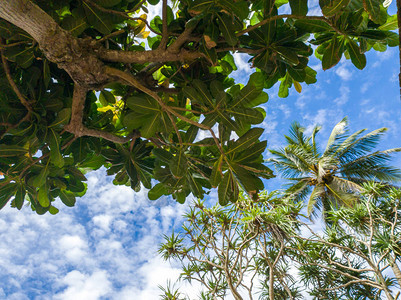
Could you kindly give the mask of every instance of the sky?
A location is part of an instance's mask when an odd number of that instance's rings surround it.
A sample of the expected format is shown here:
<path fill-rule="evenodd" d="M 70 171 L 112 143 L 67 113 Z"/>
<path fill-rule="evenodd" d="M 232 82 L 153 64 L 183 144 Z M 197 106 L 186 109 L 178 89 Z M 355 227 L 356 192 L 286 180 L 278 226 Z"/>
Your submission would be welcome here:
<path fill-rule="evenodd" d="M 153 201 L 148 200 L 145 188 L 136 193 L 127 187 L 113 185 L 104 169 L 88 174 L 88 193 L 78 200 L 74 208 L 65 207 L 58 199 L 56 205 L 60 210 L 59 214 L 38 216 L 27 206 L 20 211 L 6 206 L 0 213 L 0 299 L 20 300 L 29 299 L 91 300 L 100 299 L 133 299 L 142 300 L 157 299 L 160 292 L 158 285 L 166 285 L 167 280 L 175 281 L 181 270 L 172 262 L 165 262 L 156 252 L 164 234 L 169 234 L 173 230 L 178 230 L 182 221 L 182 215 L 187 209 L 189 200 L 185 205 L 178 204 L 168 197 Z M 318 72 L 317 83 L 309 86 L 303 84 L 303 90 L 299 95 L 293 88 L 288 98 L 277 97 L 278 85 L 267 91 L 271 100 L 265 105 L 267 117 L 261 126 L 265 128 L 265 134 L 261 137 L 268 140 L 268 148 L 276 148 L 286 145 L 283 135 L 287 133 L 291 123 L 296 120 L 310 130 L 316 125 L 323 126 L 317 140 L 322 143 L 327 140 L 333 126 L 348 115 L 350 133 L 366 127 L 369 131 L 382 127 L 388 127 L 388 133 L 383 137 L 380 147 L 386 149 L 401 146 L 401 105 L 398 82 L 399 62 L 397 48 L 391 48 L 383 53 L 369 52 L 367 58 L 367 67 L 361 71 L 344 59 L 332 70 L 322 71 L 318 60 L 313 58 L 310 65 Z M 243 56 L 235 56 L 239 69 L 235 74 L 236 81 L 245 83 L 252 71 Z M 271 190 L 281 188 L 279 179 L 266 181 L 266 189 Z M 184 285 L 182 290 L 190 297 L 195 297 L 194 289 Z M 401 167 L 400 155 L 392 161 L 395 166 Z M 211 192 L 210 202 L 215 200 L 215 192 Z M 390 9 L 395 10 L 393 2 Z"/>

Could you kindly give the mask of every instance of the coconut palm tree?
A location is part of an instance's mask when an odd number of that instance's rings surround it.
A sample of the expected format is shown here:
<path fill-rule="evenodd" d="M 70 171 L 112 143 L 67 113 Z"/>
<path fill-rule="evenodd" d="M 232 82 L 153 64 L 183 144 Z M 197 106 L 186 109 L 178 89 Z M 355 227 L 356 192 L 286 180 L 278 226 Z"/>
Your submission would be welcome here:
<path fill-rule="evenodd" d="M 315 212 L 316 206 L 324 211 L 343 205 L 351 206 L 357 201 L 361 183 L 369 181 L 386 182 L 391 183 L 401 180 L 401 171 L 387 164 L 391 153 L 401 151 L 401 148 L 397 148 L 372 152 L 377 145 L 381 137 L 388 128 L 380 128 L 364 135 L 361 134 L 367 129 L 360 130 L 352 134 L 348 134 L 346 117 L 333 128 L 323 153 L 319 149 L 316 142 L 316 135 L 320 129 L 319 125 L 314 128 L 310 137 L 304 134 L 305 128 L 296 122 L 292 124 L 289 135 L 285 137 L 288 144 L 285 148 L 270 151 L 274 156 L 269 160 L 274 163 L 280 174 L 290 182 L 286 191 L 286 195 L 299 201 L 304 200 L 309 196 L 307 207 L 308 215 Z"/>

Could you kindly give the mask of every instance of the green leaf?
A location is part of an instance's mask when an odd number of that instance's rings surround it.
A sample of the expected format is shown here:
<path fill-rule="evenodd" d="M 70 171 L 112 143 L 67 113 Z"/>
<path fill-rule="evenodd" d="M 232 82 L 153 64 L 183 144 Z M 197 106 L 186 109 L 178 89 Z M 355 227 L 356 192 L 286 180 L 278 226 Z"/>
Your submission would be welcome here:
<path fill-rule="evenodd" d="M 227 8 L 233 12 L 239 19 L 244 19 L 248 17 L 249 11 L 249 6 L 247 2 L 245 1 L 237 1 L 223 0 L 219 0 L 218 3 L 223 6 Z"/>
<path fill-rule="evenodd" d="M 337 64 L 340 60 L 342 55 L 340 52 L 340 44 L 338 40 L 337 36 L 334 36 L 331 41 L 331 42 L 325 50 L 322 60 L 322 66 L 323 70 L 325 70 L 329 69 Z"/>
<path fill-rule="evenodd" d="M 28 154 L 28 149 L 15 145 L 8 145 L 0 144 L 0 158 L 5 157 L 21 156 L 26 154 L 27 152 Z"/>
<path fill-rule="evenodd" d="M 99 5 L 107 8 L 115 6 L 121 2 L 123 0 L 96 0 L 96 3 Z"/>
<path fill-rule="evenodd" d="M 332 29 L 329 24 L 323 21 L 319 20 L 306 20 L 308 19 L 302 20 L 303 19 L 299 20 L 296 20 L 294 24 L 296 26 L 295 27 L 299 28 L 307 32 L 316 33 L 328 31 L 332 30 Z"/>
<path fill-rule="evenodd" d="M 248 148 L 257 141 L 258 141 L 259 137 L 263 134 L 264 130 L 263 128 L 253 128 L 249 130 L 236 141 L 233 144 L 226 153 L 227 154 L 234 152 L 234 153 L 242 151 Z"/>
<path fill-rule="evenodd" d="M 328 5 L 325 5 L 322 9 L 323 14 L 327 17 L 330 17 L 338 13 L 346 7 L 347 7 L 350 2 L 350 0 L 331 0 Z"/>
<path fill-rule="evenodd" d="M 239 93 L 235 95 L 234 99 L 230 105 L 228 106 L 232 109 L 238 106 L 242 106 L 249 107 L 253 106 L 255 100 L 262 92 L 264 85 L 264 80 L 263 76 L 260 72 L 256 72 L 251 75 L 247 85 L 241 89 Z M 258 102 L 260 101 L 255 101 Z"/>
<path fill-rule="evenodd" d="M 306 67 L 305 70 L 306 75 L 305 78 L 305 83 L 307 84 L 311 84 L 316 83 L 317 79 L 316 77 L 317 73 L 316 71 L 309 67 Z"/>
<path fill-rule="evenodd" d="M 235 46 L 237 44 L 238 40 L 236 36 L 232 21 L 232 18 L 223 13 L 224 14 L 217 14 L 217 17 L 219 21 L 219 27 L 224 37 L 226 42 L 231 46 Z"/>
<path fill-rule="evenodd" d="M 214 163 L 212 171 L 210 178 L 210 182 L 213 187 L 217 187 L 221 181 L 222 177 L 222 166 L 223 156 L 221 155 L 218 160 Z"/>
<path fill-rule="evenodd" d="M 171 172 L 175 177 L 180 178 L 184 176 L 186 174 L 187 170 L 187 160 L 183 149 L 179 149 L 181 150 L 175 155 L 171 161 L 170 160 L 169 167 Z"/>
<path fill-rule="evenodd" d="M 300 82 L 304 82 L 306 77 L 306 74 L 305 69 L 301 68 L 297 68 L 289 66 L 287 68 L 289 74 L 292 78 L 292 79 L 297 81 Z"/>
<path fill-rule="evenodd" d="M 278 96 L 282 98 L 284 98 L 288 96 L 289 94 L 289 88 L 290 88 L 292 84 L 292 80 L 290 75 L 287 73 L 285 77 L 282 80 L 280 84 L 279 89 Z"/>
<path fill-rule="evenodd" d="M 307 0 L 289 0 L 289 3 L 291 8 L 291 12 L 293 15 L 297 15 L 306 16 L 308 9 Z"/>
<path fill-rule="evenodd" d="M 48 132 L 48 137 L 50 149 L 50 159 L 53 164 L 61 169 L 64 165 L 64 160 L 62 155 L 60 151 L 60 146 L 59 142 L 60 136 L 59 134 L 55 132 L 53 128 L 50 128 Z"/>
<path fill-rule="evenodd" d="M 258 124 L 263 122 L 264 120 L 264 116 L 258 109 L 250 108 L 241 108 L 237 108 L 229 109 L 225 110 L 237 119 L 236 120 L 240 119 L 243 122 L 247 124 Z"/>
<path fill-rule="evenodd" d="M 24 186 L 25 185 L 19 184 L 15 195 L 14 202 L 15 206 L 18 210 L 22 210 L 21 209 L 23 205 L 26 193 L 26 190 Z"/>
<path fill-rule="evenodd" d="M 45 208 L 49 207 L 50 206 L 50 202 L 48 192 L 48 187 L 45 185 L 43 185 L 38 191 L 38 201 L 41 206 Z"/>
<path fill-rule="evenodd" d="M 153 155 L 159 160 L 167 164 L 169 164 L 174 157 L 171 153 L 163 149 L 159 148 L 154 148 L 152 151 Z"/>
<path fill-rule="evenodd" d="M 68 31 L 74 36 L 79 36 L 84 30 L 88 28 L 88 24 L 85 22 L 85 18 L 81 16 L 76 16 L 68 15 L 63 18 L 61 25 L 62 28 Z"/>
<path fill-rule="evenodd" d="M 377 28 L 380 30 L 385 31 L 392 30 L 396 30 L 398 27 L 397 15 L 396 14 L 389 17 L 388 18 L 385 24 L 382 25 Z"/>
<path fill-rule="evenodd" d="M 239 194 L 239 190 L 238 185 L 236 181 L 232 172 L 231 171 L 227 171 L 224 175 L 224 176 L 218 188 L 218 194 L 219 204 L 223 206 L 227 205 L 230 201 L 232 202 L 236 202 L 238 198 Z"/>
<path fill-rule="evenodd" d="M 163 183 L 157 183 L 153 188 L 149 190 L 148 195 L 149 200 L 156 200 L 162 196 L 168 193 Z"/>
<path fill-rule="evenodd" d="M 50 126 L 49 124 L 49 128 L 54 127 L 60 125 L 64 125 L 68 123 L 70 119 L 71 115 L 71 108 L 65 108 L 58 112 L 56 119 Z"/>
<path fill-rule="evenodd" d="M 59 196 L 59 197 L 64 204 L 69 207 L 73 207 L 75 205 L 76 201 L 75 195 L 69 191 L 61 190 Z"/>
<path fill-rule="evenodd" d="M 1 209 L 5 206 L 12 196 L 16 192 L 17 188 L 17 184 L 15 183 L 8 183 L 1 187 L 0 188 L 0 209 Z M 4 184 L 4 181 L 0 181 L 1 184 Z"/>
<path fill-rule="evenodd" d="M 32 181 L 32 185 L 35 187 L 39 188 L 45 185 L 46 181 L 47 181 L 47 177 L 49 174 L 49 160 L 45 166 L 44 165 L 41 171 L 38 175 L 36 175 Z"/>
<path fill-rule="evenodd" d="M 352 63 L 359 69 L 363 69 L 366 65 L 366 58 L 365 54 L 361 53 L 361 49 L 359 47 L 353 40 L 349 39 L 348 38 L 346 45 L 346 47 L 350 56 Z"/>
<path fill-rule="evenodd" d="M 49 213 L 53 215 L 56 215 L 59 211 L 59 209 L 53 206 L 50 206 L 49 209 Z"/>
<path fill-rule="evenodd" d="M 285 60 L 283 61 L 291 65 L 295 65 L 294 66 L 299 64 L 299 60 L 296 52 L 289 49 L 285 47 L 281 46 L 276 46 L 275 45 L 274 50 Z"/>
<path fill-rule="evenodd" d="M 102 104 L 103 106 L 106 106 L 108 104 L 115 104 L 116 102 L 115 96 L 110 92 L 106 90 L 102 90 L 104 91 L 101 91 L 99 96 L 99 100 Z M 102 103 L 108 103 L 105 105 L 103 105 L 104 104 Z"/>
<path fill-rule="evenodd" d="M 248 192 L 256 193 L 264 188 L 264 185 L 261 179 L 256 176 L 244 168 L 237 164 L 233 163 L 230 166 L 234 172 L 237 178 L 240 182 L 244 189 Z"/>
<path fill-rule="evenodd" d="M 377 0 L 363 0 L 365 10 L 367 11 L 374 21 L 375 20 L 376 20 L 380 13 L 380 7 L 381 1 Z"/>

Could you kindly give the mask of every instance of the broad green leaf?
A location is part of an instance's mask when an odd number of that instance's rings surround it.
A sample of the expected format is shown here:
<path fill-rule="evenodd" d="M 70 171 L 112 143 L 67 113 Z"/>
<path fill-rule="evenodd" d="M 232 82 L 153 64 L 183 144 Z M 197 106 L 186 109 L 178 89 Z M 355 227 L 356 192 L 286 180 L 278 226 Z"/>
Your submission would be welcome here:
<path fill-rule="evenodd" d="M 46 165 L 42 168 L 40 173 L 34 177 L 34 178 L 32 181 L 32 185 L 37 188 L 44 186 L 47 180 L 47 176 L 49 175 L 49 160 Z"/>
<path fill-rule="evenodd" d="M 171 172 L 175 177 L 180 178 L 184 176 L 186 174 L 187 170 L 187 159 L 186 157 L 183 149 L 179 149 L 181 150 L 175 155 L 171 161 L 170 160 L 169 167 Z"/>
<path fill-rule="evenodd" d="M 219 204 L 223 206 L 227 205 L 230 202 L 236 202 L 238 198 L 239 194 L 239 189 L 238 184 L 235 179 L 233 174 L 231 171 L 227 171 L 224 175 L 222 180 L 218 188 L 218 194 Z"/>
<path fill-rule="evenodd" d="M 331 0 L 327 6 L 322 7 L 322 11 L 323 13 L 326 17 L 330 17 L 340 12 L 346 7 L 347 7 L 349 3 L 352 0 Z"/>
<path fill-rule="evenodd" d="M 127 106 L 135 112 L 138 113 L 148 114 L 149 113 L 155 113 L 160 112 L 160 107 L 156 100 L 146 96 L 141 97 L 137 96 L 132 96 L 134 97 L 129 97 L 126 102 Z"/>
<path fill-rule="evenodd" d="M 6 157 L 21 156 L 26 154 L 27 152 L 28 154 L 28 149 L 15 145 L 10 145 L 0 144 L 0 158 Z"/>
<path fill-rule="evenodd" d="M 159 148 L 154 148 L 152 151 L 153 155 L 159 160 L 167 164 L 168 164 L 173 160 L 174 156 L 169 152 L 163 149 Z"/>
<path fill-rule="evenodd" d="M 59 196 L 59 197 L 63 203 L 67 206 L 72 207 L 75 205 L 76 201 L 75 195 L 73 193 L 63 190 L 61 190 Z"/>
<path fill-rule="evenodd" d="M 295 80 L 299 82 L 304 82 L 306 77 L 306 74 L 305 69 L 297 68 L 289 66 L 288 67 L 287 69 L 290 76 L 291 76 L 293 80 Z"/>
<path fill-rule="evenodd" d="M 222 162 L 224 157 L 221 155 L 218 160 L 214 163 L 212 171 L 210 178 L 210 182 L 213 187 L 217 187 L 221 181 L 222 177 Z"/>
<path fill-rule="evenodd" d="M 222 14 L 218 14 L 217 17 L 219 21 L 219 27 L 228 45 L 233 46 L 237 45 L 238 39 L 235 33 L 234 27 L 232 22 L 232 18 L 223 13 Z"/>
<path fill-rule="evenodd" d="M 386 31 L 389 30 L 396 30 L 398 27 L 397 15 L 396 14 L 389 17 L 388 18 L 385 24 L 382 25 L 377 28 L 380 30 Z"/>
<path fill-rule="evenodd" d="M 359 69 L 363 69 L 366 65 L 366 58 L 365 54 L 361 53 L 361 51 L 359 47 L 353 40 L 349 39 L 348 38 L 346 45 L 346 47 L 350 56 L 352 63 Z"/>
<path fill-rule="evenodd" d="M 15 206 L 18 210 L 22 210 L 21 209 L 23 205 L 26 193 L 26 190 L 24 186 L 25 185 L 19 184 L 16 192 L 15 197 L 13 201 L 15 205 Z"/>
<path fill-rule="evenodd" d="M 203 103 L 208 105 L 212 107 L 214 106 L 214 102 L 212 97 L 209 92 L 207 87 L 201 80 L 197 79 L 195 79 L 192 83 L 192 84 L 197 90 L 199 96 L 202 102 Z"/>
<path fill-rule="evenodd" d="M 282 98 L 284 98 L 288 96 L 289 94 L 289 88 L 290 88 L 292 84 L 292 80 L 290 75 L 287 73 L 286 75 L 281 81 L 279 88 L 278 96 Z"/>
<path fill-rule="evenodd" d="M 337 37 L 335 35 L 326 49 L 323 55 L 322 62 L 322 66 L 323 70 L 325 70 L 329 69 L 337 64 L 340 60 L 342 55 L 340 52 L 340 44 Z"/>
<path fill-rule="evenodd" d="M 230 167 L 234 172 L 238 180 L 246 191 L 256 193 L 264 188 L 264 185 L 261 179 L 239 165 L 231 162 Z"/>
<path fill-rule="evenodd" d="M 291 8 L 291 12 L 293 15 L 297 15 L 306 16 L 308 9 L 307 0 L 289 0 L 289 3 Z"/>
<path fill-rule="evenodd" d="M 218 3 L 222 6 L 229 9 L 230 10 L 237 16 L 240 18 L 238 19 L 244 19 L 248 17 L 249 11 L 249 6 L 247 2 L 242 0 L 241 1 L 237 1 L 223 0 L 219 0 Z"/>
<path fill-rule="evenodd" d="M 264 130 L 263 128 L 252 128 L 243 135 L 236 141 L 233 144 L 226 153 L 227 154 L 231 153 L 232 152 L 239 152 L 244 150 L 248 148 L 259 139 L 259 137 L 263 134 Z"/>
<path fill-rule="evenodd" d="M 64 165 L 64 160 L 62 155 L 60 151 L 60 146 L 59 142 L 60 136 L 59 134 L 55 132 L 53 128 L 48 129 L 48 137 L 50 149 L 50 159 L 53 164 L 61 169 Z"/>
<path fill-rule="evenodd" d="M 264 86 L 264 79 L 262 74 L 258 72 L 254 72 L 256 73 L 252 74 L 249 80 L 247 85 L 243 88 L 240 91 L 234 98 L 232 102 L 229 107 L 231 109 L 233 108 L 242 106 L 249 107 L 254 103 L 253 101 L 261 94 Z"/>
<path fill-rule="evenodd" d="M 71 108 L 65 108 L 58 112 L 56 119 L 53 123 L 49 125 L 49 128 L 54 127 L 60 125 L 64 125 L 68 123 L 70 119 L 71 115 Z"/>
<path fill-rule="evenodd" d="M 305 70 L 306 75 L 305 78 L 305 83 L 308 84 L 312 84 L 316 82 L 317 81 L 316 77 L 317 73 L 316 71 L 309 67 L 306 67 Z"/>
<path fill-rule="evenodd" d="M 264 115 L 258 110 L 253 108 L 241 108 L 237 108 L 229 109 L 225 110 L 237 119 L 235 120 L 241 119 L 244 123 L 253 124 L 257 124 L 262 123 L 264 119 Z"/>
<path fill-rule="evenodd" d="M 63 18 L 61 25 L 62 28 L 68 31 L 74 36 L 79 36 L 84 30 L 88 28 L 88 24 L 85 22 L 85 18 L 77 16 L 68 15 Z"/>
<path fill-rule="evenodd" d="M 59 209 L 53 206 L 50 206 L 48 211 L 49 211 L 50 214 L 55 215 L 59 212 Z"/>
<path fill-rule="evenodd" d="M 162 196 L 168 193 L 163 183 L 157 183 L 153 188 L 149 190 L 148 195 L 149 200 L 156 200 Z"/>
<path fill-rule="evenodd" d="M 285 60 L 283 61 L 291 65 L 295 65 L 294 66 L 299 64 L 299 59 L 296 52 L 293 51 L 285 47 L 281 46 L 276 46 L 275 45 L 274 50 Z"/>
<path fill-rule="evenodd" d="M 106 7 L 106 8 L 115 6 L 121 2 L 123 0 L 96 0 L 96 3 L 101 6 Z"/>
<path fill-rule="evenodd" d="M 307 20 L 299 19 L 301 20 L 296 20 L 294 24 L 297 28 L 299 28 L 308 32 L 315 33 L 323 32 L 332 30 L 332 29 L 329 24 L 323 21 L 319 20 Z"/>
<path fill-rule="evenodd" d="M 231 130 L 235 130 L 239 129 L 239 127 L 237 123 L 233 120 L 231 118 L 229 114 L 224 111 L 220 110 L 217 110 L 216 115 L 217 113 L 222 124 L 223 124 L 228 127 L 227 128 Z"/>
<path fill-rule="evenodd" d="M 374 20 L 379 16 L 380 11 L 380 7 L 381 1 L 379 0 L 363 0 L 364 6 L 365 9 Z"/>
<path fill-rule="evenodd" d="M 203 198 L 204 191 L 203 191 L 202 187 L 198 181 L 189 173 L 188 172 L 186 178 L 189 185 L 191 191 L 194 196 L 198 198 Z"/>
<path fill-rule="evenodd" d="M 39 188 L 38 193 L 38 201 L 41 206 L 45 208 L 49 207 L 50 203 L 48 192 L 48 187 L 45 185 L 43 185 L 43 186 Z"/>
<path fill-rule="evenodd" d="M 17 188 L 17 184 L 15 183 L 8 183 L 0 187 L 0 209 L 1 209 L 5 206 L 12 196 L 16 192 Z M 4 181 L 0 181 L 1 184 L 4 184 Z"/>
<path fill-rule="evenodd" d="M 107 106 L 109 104 L 115 104 L 116 102 L 115 96 L 110 92 L 106 90 L 102 90 L 104 91 L 101 91 L 99 97 L 99 101 L 101 102 L 103 106 Z M 106 105 L 103 104 L 104 102 Z"/>
<path fill-rule="evenodd" d="M 253 162 L 263 160 L 262 155 L 265 150 L 267 146 L 267 141 L 261 141 L 263 142 L 258 142 L 248 148 L 247 147 L 247 151 L 243 151 L 239 153 L 236 153 L 232 160 L 238 163 L 244 164 Z"/>

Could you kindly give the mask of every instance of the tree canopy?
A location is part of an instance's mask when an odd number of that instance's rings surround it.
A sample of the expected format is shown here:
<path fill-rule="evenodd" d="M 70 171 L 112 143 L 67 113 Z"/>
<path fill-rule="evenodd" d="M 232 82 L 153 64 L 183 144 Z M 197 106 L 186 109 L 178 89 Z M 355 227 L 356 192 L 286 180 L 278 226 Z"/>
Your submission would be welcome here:
<path fill-rule="evenodd" d="M 129 185 L 136 190 L 143 186 L 149 189 L 149 199 L 155 200 L 163 195 L 171 195 L 181 204 L 189 194 L 201 198 L 213 187 L 218 187 L 219 203 L 224 204 L 237 200 L 240 186 L 254 198 L 264 186 L 262 179 L 272 178 L 272 171 L 262 163 L 267 142 L 260 140 L 264 129 L 254 126 L 263 122 L 266 112 L 259 106 L 268 101 L 267 89 L 280 82 L 279 96 L 286 97 L 292 87 L 300 93 L 302 83 L 311 84 L 316 81 L 316 72 L 308 66 L 310 56 L 314 53 L 321 60 L 324 71 L 335 66 L 343 55 L 361 70 L 366 64 L 365 53 L 371 49 L 382 52 L 389 46 L 398 46 L 398 35 L 392 31 L 397 28 L 397 17 L 389 15 L 381 0 L 319 0 L 320 10 L 314 17 L 310 13 L 308 0 L 241 0 L 237 1 L 181 0 L 171 4 L 166 0 L 84 0 L 5 0 L 0 2 L 0 48 L 2 62 L 0 72 L 0 172 L 4 175 L 0 180 L 0 207 L 4 207 L 12 198 L 11 205 L 21 210 L 25 199 L 37 213 L 58 213 L 52 203 L 58 196 L 66 206 L 74 206 L 77 197 L 85 193 L 85 173 L 104 166 L 116 185 Z M 246 85 L 236 84 L 230 75 L 236 68 L 233 53 L 246 53 L 254 71 Z M 148 7 L 160 4 L 162 13 L 151 20 L 147 19 Z M 207 134 L 201 140 L 199 132 Z"/>
<path fill-rule="evenodd" d="M 268 160 L 273 162 L 281 175 L 290 182 L 286 192 L 287 196 L 293 198 L 297 201 L 303 200 L 309 196 L 307 211 L 309 215 L 318 207 L 326 211 L 333 207 L 344 205 L 349 207 L 354 205 L 358 200 L 361 189 L 361 184 L 371 181 L 393 183 L 401 180 L 401 171 L 393 166 L 388 165 L 391 153 L 400 152 L 401 148 L 396 148 L 372 152 L 377 145 L 383 133 L 387 131 L 387 128 L 381 128 L 361 136 L 366 128 L 349 135 L 347 127 L 348 121 L 345 117 L 333 129 L 328 139 L 326 146 L 322 152 L 316 141 L 316 134 L 320 131 L 320 126 L 315 126 L 312 131 L 312 135 L 308 137 L 304 135 L 305 128 L 296 122 L 292 124 L 289 135 L 285 137 L 288 144 L 285 148 L 277 150 L 270 150 L 274 157 Z"/>

